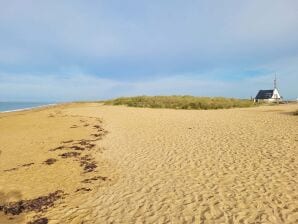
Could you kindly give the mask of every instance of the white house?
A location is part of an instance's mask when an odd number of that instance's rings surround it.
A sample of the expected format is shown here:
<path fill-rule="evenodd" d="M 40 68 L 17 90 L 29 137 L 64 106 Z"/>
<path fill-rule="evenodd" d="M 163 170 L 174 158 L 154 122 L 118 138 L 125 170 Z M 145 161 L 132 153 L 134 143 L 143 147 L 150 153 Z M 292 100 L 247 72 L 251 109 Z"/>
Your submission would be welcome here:
<path fill-rule="evenodd" d="M 256 96 L 255 98 L 255 102 L 263 101 L 268 102 L 280 102 L 282 101 L 282 97 L 279 92 L 277 88 L 276 80 L 276 76 L 274 82 L 274 89 L 268 90 L 260 90 Z"/>

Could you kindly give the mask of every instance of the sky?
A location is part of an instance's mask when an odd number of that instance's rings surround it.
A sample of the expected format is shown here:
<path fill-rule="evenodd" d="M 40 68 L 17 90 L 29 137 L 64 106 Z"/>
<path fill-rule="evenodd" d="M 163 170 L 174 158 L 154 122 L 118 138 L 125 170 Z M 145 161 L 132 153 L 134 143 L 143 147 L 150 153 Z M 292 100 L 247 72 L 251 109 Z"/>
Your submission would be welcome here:
<path fill-rule="evenodd" d="M 93 1 L 59 0 L 38 1 L 28 0 L 0 0 L 0 101 L 56 101 L 100 100 L 124 96 L 147 95 L 176 95 L 219 96 L 241 98 L 254 97 L 259 89 L 272 89 L 275 74 L 277 74 L 278 86 L 282 96 L 287 99 L 296 99 L 298 95 L 298 0 L 251 0 L 247 1 L 231 0 L 104 0 Z"/>

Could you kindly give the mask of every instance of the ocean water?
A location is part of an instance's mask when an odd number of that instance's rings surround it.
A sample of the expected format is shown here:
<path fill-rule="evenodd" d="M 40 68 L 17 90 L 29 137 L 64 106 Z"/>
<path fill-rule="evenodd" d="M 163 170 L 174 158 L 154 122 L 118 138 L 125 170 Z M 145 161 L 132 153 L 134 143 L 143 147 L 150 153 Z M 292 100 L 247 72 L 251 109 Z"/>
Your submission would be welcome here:
<path fill-rule="evenodd" d="M 5 112 L 19 110 L 27 109 L 32 108 L 48 105 L 52 104 L 53 103 L 45 102 L 0 102 L 0 112 Z"/>

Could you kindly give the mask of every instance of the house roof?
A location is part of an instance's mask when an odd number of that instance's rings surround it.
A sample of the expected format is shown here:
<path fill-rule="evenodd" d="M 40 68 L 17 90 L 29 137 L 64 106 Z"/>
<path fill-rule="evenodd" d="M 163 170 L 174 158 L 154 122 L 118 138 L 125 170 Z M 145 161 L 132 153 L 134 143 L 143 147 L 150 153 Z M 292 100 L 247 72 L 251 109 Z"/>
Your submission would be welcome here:
<path fill-rule="evenodd" d="M 257 95 L 256 98 L 257 99 L 268 99 L 272 98 L 273 94 L 273 91 L 275 90 L 260 90 Z"/>

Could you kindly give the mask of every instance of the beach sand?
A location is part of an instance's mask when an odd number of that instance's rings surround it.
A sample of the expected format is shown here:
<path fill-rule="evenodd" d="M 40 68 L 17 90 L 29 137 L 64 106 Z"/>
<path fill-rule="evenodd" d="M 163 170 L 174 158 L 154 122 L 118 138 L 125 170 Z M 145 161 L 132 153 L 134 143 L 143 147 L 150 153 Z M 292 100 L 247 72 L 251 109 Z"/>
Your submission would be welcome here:
<path fill-rule="evenodd" d="M 208 111 L 134 108 L 122 106 L 105 106 L 94 103 L 77 103 L 21 112 L 0 114 L 0 197 L 0 223 L 25 223 L 36 220 L 47 220 L 51 223 L 298 223 L 298 217 L 298 164 L 297 159 L 298 147 L 298 118 L 290 113 L 298 108 L 297 104 Z M 14 202 L 24 200 L 22 206 Z M 11 214 L 4 214 L 5 209 Z M 12 215 L 13 211 L 20 215 Z"/>

